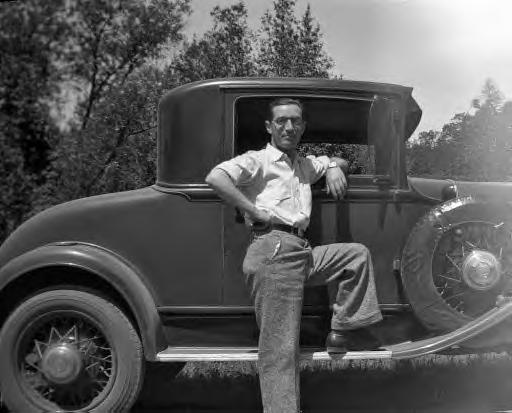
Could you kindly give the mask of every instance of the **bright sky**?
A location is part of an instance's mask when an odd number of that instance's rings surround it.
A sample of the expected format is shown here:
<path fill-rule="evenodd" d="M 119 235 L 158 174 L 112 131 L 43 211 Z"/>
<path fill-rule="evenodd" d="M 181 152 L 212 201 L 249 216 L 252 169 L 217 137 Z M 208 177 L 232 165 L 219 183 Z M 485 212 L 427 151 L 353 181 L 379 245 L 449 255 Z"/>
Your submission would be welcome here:
<path fill-rule="evenodd" d="M 340 73 L 347 79 L 388 82 L 411 86 L 415 89 L 413 94 L 423 110 L 423 118 L 416 132 L 432 129 L 439 129 L 457 113 L 469 110 L 472 99 L 479 95 L 486 78 L 492 78 L 508 100 L 512 98 L 512 0 L 297 0 L 297 11 L 302 15 L 308 2 L 311 4 L 313 16 L 317 19 L 323 32 L 326 50 L 335 62 L 334 73 Z M 235 3 L 237 0 L 192 0 L 193 13 L 189 19 L 186 30 L 187 35 L 200 34 L 211 27 L 210 11 L 216 5 L 224 6 Z M 249 16 L 249 25 L 253 28 L 259 27 L 259 19 L 272 4 L 272 0 L 245 0 Z"/>

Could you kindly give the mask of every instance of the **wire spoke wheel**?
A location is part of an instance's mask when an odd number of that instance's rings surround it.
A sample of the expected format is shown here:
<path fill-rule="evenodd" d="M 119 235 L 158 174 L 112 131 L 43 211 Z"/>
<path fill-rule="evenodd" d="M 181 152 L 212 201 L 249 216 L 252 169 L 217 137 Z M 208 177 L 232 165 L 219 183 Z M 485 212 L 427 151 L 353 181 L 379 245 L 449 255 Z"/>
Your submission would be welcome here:
<path fill-rule="evenodd" d="M 97 295 L 88 292 L 62 289 L 42 292 L 26 300 L 9 316 L 2 329 L 0 336 L 0 382 L 3 397 L 9 409 L 26 413 L 46 411 L 89 412 L 128 411 L 137 398 L 143 379 L 143 354 L 140 339 L 132 324 L 119 308 Z"/>
<path fill-rule="evenodd" d="M 106 389 L 111 381 L 115 367 L 115 358 L 110 344 L 103 333 L 86 317 L 71 313 L 66 315 L 50 316 L 40 321 L 27 333 L 24 345 L 20 346 L 19 357 L 22 377 L 26 386 L 40 394 L 44 398 L 68 410 L 77 410 L 89 405 L 92 401 Z"/>
<path fill-rule="evenodd" d="M 432 263 L 432 276 L 434 284 L 438 293 L 446 303 L 457 312 L 474 318 L 483 314 L 495 306 L 498 296 L 502 291 L 507 279 L 510 279 L 510 266 L 507 260 L 503 259 L 505 253 L 509 255 L 508 249 L 503 249 L 506 244 L 506 239 L 499 226 L 488 222 L 466 222 L 455 226 L 443 234 L 434 253 Z"/>
<path fill-rule="evenodd" d="M 401 275 L 407 296 L 416 315 L 429 330 L 436 332 L 445 332 L 455 330 L 496 307 L 502 296 L 512 295 L 512 216 L 510 206 L 504 203 L 492 202 L 485 203 L 471 197 L 465 197 L 448 201 L 433 208 L 414 226 L 403 249 Z M 502 340 L 509 340 L 504 332 Z"/>

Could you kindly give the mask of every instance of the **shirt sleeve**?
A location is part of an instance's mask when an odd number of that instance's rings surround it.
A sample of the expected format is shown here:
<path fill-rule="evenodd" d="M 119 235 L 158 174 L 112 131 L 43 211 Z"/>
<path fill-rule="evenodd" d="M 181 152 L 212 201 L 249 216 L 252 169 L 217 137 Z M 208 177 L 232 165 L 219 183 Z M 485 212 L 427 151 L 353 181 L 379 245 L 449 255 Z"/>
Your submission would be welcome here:
<path fill-rule="evenodd" d="M 312 184 L 325 175 L 330 161 L 329 157 L 323 156 L 316 157 L 313 155 L 309 155 L 304 159 L 306 159 L 306 163 L 308 174 L 309 183 Z"/>
<path fill-rule="evenodd" d="M 230 176 L 236 186 L 242 186 L 250 184 L 258 174 L 261 168 L 261 164 L 258 159 L 249 152 L 248 152 L 221 163 L 215 167 L 222 170 Z"/>

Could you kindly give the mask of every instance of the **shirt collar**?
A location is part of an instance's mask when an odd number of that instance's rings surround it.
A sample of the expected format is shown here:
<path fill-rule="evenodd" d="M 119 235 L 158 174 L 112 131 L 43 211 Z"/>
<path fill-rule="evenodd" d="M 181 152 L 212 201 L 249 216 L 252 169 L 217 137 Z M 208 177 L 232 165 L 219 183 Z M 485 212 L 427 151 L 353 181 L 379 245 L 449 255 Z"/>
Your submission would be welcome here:
<path fill-rule="evenodd" d="M 284 153 L 269 143 L 267 143 L 266 150 L 269 156 L 271 161 L 275 162 L 279 160 L 286 159 L 284 158 L 288 159 L 288 156 Z"/>

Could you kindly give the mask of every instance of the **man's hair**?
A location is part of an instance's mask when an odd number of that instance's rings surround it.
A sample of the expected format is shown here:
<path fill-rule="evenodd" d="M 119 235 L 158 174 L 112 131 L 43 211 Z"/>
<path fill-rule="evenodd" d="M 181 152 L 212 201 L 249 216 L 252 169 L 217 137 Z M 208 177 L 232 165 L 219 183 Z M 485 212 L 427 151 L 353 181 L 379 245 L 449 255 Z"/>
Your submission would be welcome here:
<path fill-rule="evenodd" d="M 293 104 L 298 106 L 301 110 L 301 112 L 304 118 L 304 108 L 302 103 L 297 99 L 283 97 L 272 100 L 269 104 L 267 116 L 267 120 L 272 121 L 273 119 L 273 110 L 275 106 L 289 105 Z"/>

